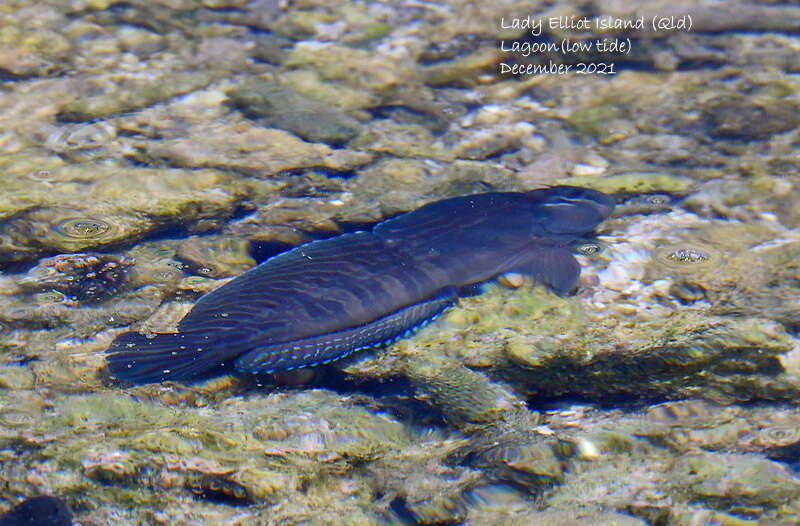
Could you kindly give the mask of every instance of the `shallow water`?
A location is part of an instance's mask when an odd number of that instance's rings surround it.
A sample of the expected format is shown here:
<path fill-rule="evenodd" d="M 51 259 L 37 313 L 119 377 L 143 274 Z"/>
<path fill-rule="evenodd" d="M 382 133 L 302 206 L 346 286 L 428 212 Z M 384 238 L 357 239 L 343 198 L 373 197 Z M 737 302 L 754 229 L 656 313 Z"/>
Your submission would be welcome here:
<path fill-rule="evenodd" d="M 288 3 L 260 0 L 113 1 L 109 0 L 9 0 L 0 5 L 0 512 L 36 494 L 59 496 L 79 524 L 791 524 L 800 522 L 799 432 L 800 352 L 798 345 L 800 118 L 797 7 L 772 2 L 671 4 L 665 2 L 547 3 Z M 124 331 L 170 332 L 202 295 L 276 253 L 306 242 L 361 229 L 434 200 L 481 192 L 526 190 L 554 184 L 585 186 L 616 195 L 616 213 L 573 247 L 583 269 L 577 289 L 564 298 L 518 275 L 484 285 L 411 338 L 325 366 L 284 374 L 244 377 L 221 373 L 203 382 L 128 386 L 109 379 L 103 351 Z M 610 17 L 630 21 L 628 29 L 599 28 Z M 501 74 L 505 67 L 538 74 Z"/>

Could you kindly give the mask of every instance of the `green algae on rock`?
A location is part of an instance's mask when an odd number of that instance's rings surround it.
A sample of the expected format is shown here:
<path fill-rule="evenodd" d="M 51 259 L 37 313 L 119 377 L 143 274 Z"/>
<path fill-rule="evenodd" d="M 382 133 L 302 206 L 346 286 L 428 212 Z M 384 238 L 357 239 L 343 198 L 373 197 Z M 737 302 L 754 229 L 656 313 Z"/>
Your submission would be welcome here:
<path fill-rule="evenodd" d="M 504 413 L 515 409 L 515 402 L 509 393 L 505 392 L 497 385 L 492 385 L 484 375 L 466 368 L 455 360 L 437 356 L 427 357 L 418 355 L 404 365 L 403 372 L 422 392 L 424 397 L 430 397 L 432 405 L 442 412 L 452 422 L 490 422 L 504 417 Z"/>
<path fill-rule="evenodd" d="M 63 30 L 69 19 L 57 9 L 46 5 L 24 5 L 27 16 L 17 17 L 8 15 L 23 6 L 15 6 L 11 4 L 0 15 L 0 69 L 11 75 L 21 77 L 41 76 L 45 77 L 59 71 L 61 62 L 67 60 L 74 49 Z"/>
<path fill-rule="evenodd" d="M 358 49 L 335 43 L 322 43 L 306 41 L 297 44 L 293 47 L 284 65 L 291 68 L 311 69 L 325 79 L 342 81 L 350 85 L 367 88 L 376 93 L 385 93 L 415 77 L 413 65 L 407 58 L 396 58 L 384 54 L 380 55 L 364 49 Z"/>
<path fill-rule="evenodd" d="M 624 192 L 631 193 L 650 193 L 663 192 L 677 194 L 682 194 L 688 191 L 693 185 L 693 180 L 685 176 L 675 174 L 655 172 L 642 172 L 640 173 L 625 173 L 606 176 L 577 176 L 557 180 L 556 184 L 567 184 L 583 186 L 611 194 Z"/>
<path fill-rule="evenodd" d="M 356 120 L 330 105 L 307 97 L 283 85 L 267 81 L 262 81 L 233 90 L 229 94 L 232 104 L 247 116 L 257 118 L 266 126 L 287 130 L 311 142 L 321 142 L 340 147 L 355 136 L 359 125 Z"/>
<path fill-rule="evenodd" d="M 456 154 L 440 140 L 437 140 L 427 128 L 418 124 L 401 124 L 389 119 L 384 119 L 373 123 L 355 139 L 350 143 L 350 147 L 388 154 L 399 157 L 414 158 L 427 158 L 442 161 L 453 161 Z"/>
<path fill-rule="evenodd" d="M 119 246 L 133 241 L 156 229 L 177 225 L 187 225 L 203 219 L 229 216 L 245 192 L 227 173 L 210 170 L 153 169 L 122 167 L 91 163 L 86 165 L 73 165 L 51 170 L 55 174 L 47 181 L 35 181 L 14 192 L 36 204 L 0 226 L 0 237 L 11 249 L 0 254 L 0 263 L 31 258 L 44 253 L 81 251 L 94 248 Z M 93 183 L 87 190 L 84 182 L 88 180 Z"/>
<path fill-rule="evenodd" d="M 576 110 L 568 117 L 567 123 L 580 133 L 586 135 L 593 137 L 597 137 L 603 134 L 608 135 L 608 123 L 620 118 L 624 115 L 624 108 L 618 104 L 607 102 L 585 107 Z"/>
<path fill-rule="evenodd" d="M 348 111 L 373 107 L 379 105 L 380 97 L 372 91 L 362 86 L 352 86 L 343 81 L 336 82 L 324 79 L 315 71 L 306 69 L 296 69 L 283 72 L 282 79 L 286 86 L 311 99 L 332 105 L 343 111 Z"/>
<path fill-rule="evenodd" d="M 384 413 L 370 411 L 329 392 L 312 390 L 303 392 L 226 399 L 211 409 L 178 405 L 169 407 L 144 398 L 122 398 L 106 392 L 53 399 L 51 415 L 16 431 L 33 444 L 39 444 L 31 456 L 21 461 L 31 467 L 42 466 L 35 477 L 39 484 L 56 492 L 91 491 L 97 496 L 92 508 L 107 503 L 134 505 L 157 495 L 192 517 L 201 518 L 205 510 L 182 503 L 187 495 L 216 492 L 230 493 L 232 500 L 260 503 L 282 503 L 279 507 L 232 509 L 256 520 L 295 517 L 321 509 L 336 509 L 346 516 L 358 511 L 374 516 L 377 510 L 369 511 L 368 504 L 378 492 L 406 495 L 410 502 L 418 499 L 409 478 L 439 485 L 436 493 L 458 495 L 475 480 L 462 468 L 446 468 L 447 477 L 421 471 L 416 476 L 412 467 L 422 461 L 437 465 L 454 446 L 447 436 L 434 431 L 429 434 L 417 432 Z M 402 481 L 389 476 L 393 473 L 404 473 Z M 94 438 L 99 431 L 106 437 L 100 443 Z M 140 488 L 135 493 L 128 489 L 130 485 Z M 357 467 L 369 462 L 367 470 Z"/>
<path fill-rule="evenodd" d="M 593 506 L 581 506 L 580 509 L 550 509 L 541 511 L 522 513 L 510 513 L 505 517 L 497 512 L 488 514 L 475 514 L 474 520 L 493 524 L 497 526 L 514 526 L 521 523 L 530 524 L 545 524 L 553 526 L 592 526 L 601 524 L 619 526 L 644 526 L 648 523 L 642 519 L 623 513 L 612 512 L 602 508 Z"/>
<path fill-rule="evenodd" d="M 347 172 L 370 162 L 374 156 L 365 152 L 341 149 L 336 150 L 320 143 L 310 144 L 283 130 L 261 128 L 245 122 L 199 126 L 188 136 L 146 144 L 147 155 L 152 159 L 167 158 L 178 165 L 190 168 L 202 167 L 226 169 L 264 177 L 307 168 L 321 168 L 336 172 Z"/>
<path fill-rule="evenodd" d="M 190 271 L 196 274 L 214 278 L 238 275 L 256 264 L 255 260 L 248 253 L 249 244 L 247 240 L 223 236 L 190 236 L 181 242 L 176 253 L 176 257 L 187 265 Z"/>
<path fill-rule="evenodd" d="M 0 366 L 0 389 L 19 390 L 33 388 L 35 383 L 34 375 L 27 369 L 20 366 Z"/>
<path fill-rule="evenodd" d="M 584 333 L 570 338 L 546 337 L 514 346 L 508 358 L 530 369 L 527 374 L 521 371 L 513 373 L 517 382 L 524 382 L 532 392 L 557 394 L 578 393 L 590 396 L 604 394 L 623 393 L 644 397 L 695 392 L 701 385 L 706 397 L 739 400 L 776 396 L 776 392 L 758 389 L 763 377 L 773 377 L 777 385 L 781 385 L 778 357 L 792 349 L 788 335 L 769 320 L 755 319 L 732 321 L 726 318 L 676 313 L 664 319 L 641 323 L 636 327 L 621 327 L 609 328 L 595 325 L 583 328 Z M 785 397 L 790 397 L 795 389 L 784 380 Z M 602 342 L 620 342 L 612 349 Z"/>
<path fill-rule="evenodd" d="M 678 488 L 682 488 L 689 494 L 689 498 L 698 497 L 714 504 L 723 505 L 730 503 L 765 505 L 774 505 L 784 503 L 800 495 L 800 483 L 785 466 L 769 460 L 741 454 L 731 454 L 725 455 L 701 453 L 687 453 L 677 459 L 670 471 L 670 476 Z"/>
<path fill-rule="evenodd" d="M 69 121 L 83 122 L 140 108 L 171 97 L 203 88 L 212 81 L 213 75 L 206 71 L 165 73 L 154 80 L 151 75 L 132 76 L 120 82 L 118 78 L 96 79 L 89 82 L 88 91 L 101 91 L 98 95 L 83 97 L 66 105 L 61 109 L 60 118 Z"/>

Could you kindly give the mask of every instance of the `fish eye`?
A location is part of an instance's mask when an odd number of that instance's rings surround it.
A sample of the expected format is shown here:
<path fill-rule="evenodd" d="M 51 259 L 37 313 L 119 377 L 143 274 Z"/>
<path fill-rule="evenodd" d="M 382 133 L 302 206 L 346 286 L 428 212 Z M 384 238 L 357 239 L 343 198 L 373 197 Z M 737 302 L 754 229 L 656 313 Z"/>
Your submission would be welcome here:
<path fill-rule="evenodd" d="M 545 206 L 556 205 L 564 205 L 587 204 L 591 206 L 609 206 L 613 207 L 613 201 L 609 196 L 588 188 L 576 187 L 559 187 L 557 193 L 548 197 L 545 202 Z"/>
<path fill-rule="evenodd" d="M 669 196 L 662 194 L 652 194 L 645 197 L 644 200 L 645 203 L 650 205 L 657 206 L 668 204 L 670 200 Z"/>
<path fill-rule="evenodd" d="M 585 242 L 578 245 L 575 250 L 579 254 L 586 256 L 594 256 L 600 254 L 603 250 L 603 245 L 597 242 Z"/>
<path fill-rule="evenodd" d="M 573 187 L 569 187 L 559 195 L 554 197 L 560 198 L 564 198 L 569 200 L 578 199 L 582 199 L 586 198 L 586 192 L 583 188 Z"/>

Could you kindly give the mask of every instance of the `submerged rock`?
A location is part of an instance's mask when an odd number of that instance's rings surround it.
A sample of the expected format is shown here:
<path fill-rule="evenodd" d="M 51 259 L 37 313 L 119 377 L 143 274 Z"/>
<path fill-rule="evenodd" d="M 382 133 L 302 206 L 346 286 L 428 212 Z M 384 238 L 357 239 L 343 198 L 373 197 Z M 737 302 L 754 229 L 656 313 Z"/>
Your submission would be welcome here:
<path fill-rule="evenodd" d="M 548 510 L 522 514 L 518 513 L 510 513 L 508 517 L 503 517 L 498 513 L 491 514 L 478 512 L 469 516 L 474 520 L 501 526 L 514 526 L 521 523 L 536 524 L 545 524 L 555 526 L 590 526 L 602 524 L 612 526 L 644 526 L 648 523 L 643 520 L 624 513 L 617 513 L 589 506 L 581 506 L 580 509 L 570 509 Z"/>
<path fill-rule="evenodd" d="M 675 485 L 688 493 L 690 498 L 701 498 L 722 507 L 729 503 L 736 503 L 775 506 L 796 498 L 800 493 L 800 481 L 786 467 L 766 459 L 745 455 L 730 454 L 726 455 L 695 453 L 689 453 L 679 458 L 670 469 L 669 475 Z"/>
<path fill-rule="evenodd" d="M 440 411 L 453 423 L 477 422 L 490 422 L 504 417 L 505 412 L 517 409 L 518 404 L 510 393 L 506 392 L 497 385 L 492 385 L 484 375 L 466 368 L 457 361 L 435 356 L 429 358 L 418 354 L 406 364 L 403 372 L 422 392 L 422 397 L 428 398 L 433 406 Z"/>
<path fill-rule="evenodd" d="M 249 243 L 245 240 L 230 237 L 214 236 L 190 236 L 181 242 L 176 253 L 176 257 L 187 265 L 190 271 L 196 274 L 213 278 L 235 276 L 252 267 L 257 263 L 248 253 Z"/>
<path fill-rule="evenodd" d="M 99 254 L 67 254 L 43 259 L 19 281 L 20 286 L 28 290 L 38 291 L 51 289 L 61 292 L 74 299 L 89 301 L 100 301 L 119 292 L 125 284 L 129 270 L 136 263 L 133 258 Z"/>
<path fill-rule="evenodd" d="M 217 168 L 233 170 L 262 177 L 273 176 L 280 173 L 310 168 L 321 168 L 336 172 L 348 172 L 370 162 L 373 156 L 365 152 L 350 150 L 334 150 L 323 144 L 310 144 L 283 130 L 261 128 L 245 122 L 232 124 L 221 124 L 195 128 L 190 136 L 157 142 L 149 142 L 145 146 L 150 159 L 166 158 L 180 166 Z"/>
<path fill-rule="evenodd" d="M 557 184 L 568 184 L 592 188 L 610 194 L 626 192 L 631 193 L 651 193 L 662 192 L 676 194 L 681 194 L 686 192 L 692 187 L 693 181 L 687 177 L 677 174 L 650 172 L 626 173 L 600 177 L 592 176 L 577 176 L 558 180 Z"/>
<path fill-rule="evenodd" d="M 708 102 L 704 107 L 702 117 L 709 129 L 709 135 L 713 137 L 734 138 L 749 140 L 756 140 L 768 138 L 776 134 L 797 128 L 800 124 L 800 107 L 788 101 L 777 99 L 767 100 L 762 103 L 753 102 L 752 98 L 736 95 L 737 96 L 721 97 Z"/>
<path fill-rule="evenodd" d="M 287 130 L 311 142 L 321 142 L 340 147 L 355 136 L 359 125 L 357 121 L 331 105 L 309 98 L 283 85 L 272 82 L 263 81 L 239 88 L 229 93 L 231 103 L 249 117 L 257 118 L 267 126 Z"/>
<path fill-rule="evenodd" d="M 87 83 L 86 90 L 90 92 L 100 92 L 95 95 L 82 97 L 65 105 L 61 110 L 60 116 L 61 120 L 82 122 L 108 116 L 143 107 L 174 96 L 200 89 L 210 83 L 214 75 L 208 71 L 195 71 L 173 72 L 165 71 L 154 78 L 151 74 L 130 75 L 126 78 L 121 79 L 117 76 L 104 78 L 95 78 Z"/>
<path fill-rule="evenodd" d="M 211 170 L 152 169 L 123 167 L 97 163 L 70 165 L 50 170 L 51 174 L 47 179 L 36 180 L 13 191 L 9 197 L 31 202 L 31 206 L 0 225 L 0 246 L 8 247 L 0 252 L 0 264 L 34 258 L 39 255 L 56 252 L 77 252 L 95 248 L 119 246 L 137 240 L 153 230 L 170 226 L 191 224 L 206 219 L 227 218 L 244 195 L 244 190 L 228 174 Z M 86 181 L 92 181 L 89 190 L 85 188 Z"/>
<path fill-rule="evenodd" d="M 525 339 L 513 341 L 509 358 L 528 369 L 527 375 L 521 371 L 511 373 L 520 381 L 527 382 L 531 391 L 556 395 L 576 392 L 591 396 L 626 393 L 636 396 L 656 396 L 670 393 L 691 392 L 703 385 L 706 396 L 730 396 L 740 400 L 763 396 L 775 396 L 769 391 L 760 391 L 761 380 L 779 374 L 778 357 L 792 349 L 792 343 L 784 331 L 776 332 L 772 321 L 755 319 L 734 322 L 720 317 L 672 315 L 665 319 L 640 324 L 636 327 L 615 327 L 612 334 L 601 326 L 586 327 L 584 335 L 568 338 L 548 337 L 520 345 Z M 790 383 L 785 383 L 786 397 L 795 390 Z M 608 342 L 615 342 L 610 349 Z"/>
<path fill-rule="evenodd" d="M 440 471 L 418 470 L 415 466 L 435 466 L 454 446 L 447 435 L 436 431 L 416 430 L 385 413 L 368 410 L 351 400 L 344 400 L 330 392 L 315 390 L 243 398 L 222 392 L 218 403 L 201 392 L 151 390 L 140 391 L 137 398 L 102 393 L 54 399 L 51 418 L 43 418 L 18 431 L 31 443 L 39 442 L 43 446 L 30 462 L 71 473 L 67 478 L 45 469 L 36 474 L 41 486 L 67 492 L 78 487 L 90 488 L 99 500 L 93 506 L 108 504 L 132 506 L 154 496 L 176 502 L 173 513 L 181 510 L 189 518 L 203 519 L 206 506 L 218 501 L 230 503 L 272 503 L 270 507 L 229 508 L 229 512 L 262 521 L 302 516 L 319 508 L 349 516 L 357 512 L 376 518 L 376 511 L 363 506 L 378 494 L 404 495 L 421 516 L 432 513 L 409 480 L 427 481 L 440 487 L 435 493 L 457 495 L 475 480 L 464 468 L 444 468 Z M 173 400 L 171 408 L 152 400 L 152 395 Z M 443 502 L 426 488 L 431 502 Z M 94 438 L 99 431 L 107 436 L 101 443 Z M 185 501 L 187 495 L 199 499 Z"/>

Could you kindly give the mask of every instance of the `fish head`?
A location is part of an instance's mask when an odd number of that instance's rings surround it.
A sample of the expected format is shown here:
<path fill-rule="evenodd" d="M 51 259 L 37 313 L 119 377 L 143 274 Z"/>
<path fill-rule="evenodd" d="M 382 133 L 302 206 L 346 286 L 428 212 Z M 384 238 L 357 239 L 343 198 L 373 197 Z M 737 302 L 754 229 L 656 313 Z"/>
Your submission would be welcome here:
<path fill-rule="evenodd" d="M 598 191 L 586 188 L 569 186 L 557 186 L 549 188 L 527 192 L 526 196 L 534 205 L 536 221 L 536 227 L 547 234 L 562 235 L 575 235 L 589 232 L 610 215 L 615 207 L 614 197 Z"/>

